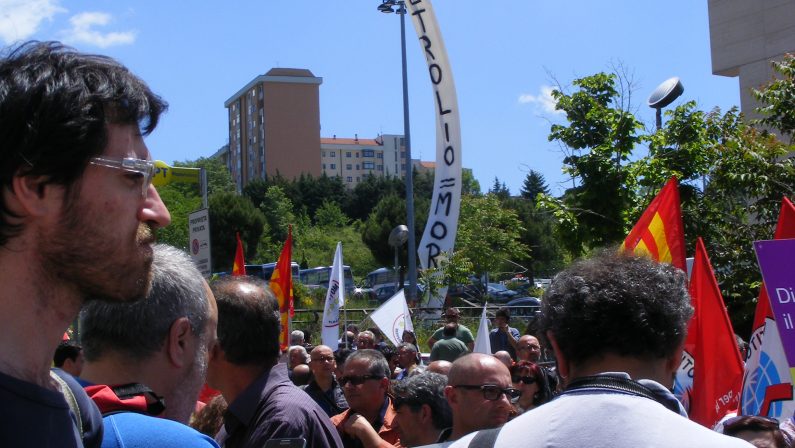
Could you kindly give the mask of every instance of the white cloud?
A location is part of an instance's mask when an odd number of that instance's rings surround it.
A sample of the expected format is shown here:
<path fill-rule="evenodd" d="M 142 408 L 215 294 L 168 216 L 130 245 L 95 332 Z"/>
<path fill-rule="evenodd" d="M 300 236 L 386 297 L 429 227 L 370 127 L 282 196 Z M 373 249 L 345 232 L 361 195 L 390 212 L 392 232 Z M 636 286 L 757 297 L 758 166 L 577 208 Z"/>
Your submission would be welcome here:
<path fill-rule="evenodd" d="M 113 32 L 103 33 L 94 29 L 95 26 L 106 26 L 111 22 L 112 18 L 110 14 L 99 12 L 84 12 L 70 17 L 71 29 L 65 31 L 64 40 L 75 45 L 79 43 L 93 45 L 101 48 L 105 48 L 116 45 L 130 44 L 135 41 L 135 32 L 131 31 L 121 32 Z"/>
<path fill-rule="evenodd" d="M 556 103 L 555 99 L 552 96 L 553 87 L 545 85 L 540 86 L 540 92 L 538 95 L 526 94 L 521 94 L 518 99 L 519 104 L 534 104 L 542 110 L 543 112 L 553 114 L 563 114 L 563 111 L 555 109 Z"/>
<path fill-rule="evenodd" d="M 44 20 L 52 21 L 54 16 L 58 13 L 66 12 L 66 9 L 60 7 L 58 0 L 0 0 L 0 37 L 7 45 L 17 41 L 28 39 L 38 31 L 39 27 Z"/>

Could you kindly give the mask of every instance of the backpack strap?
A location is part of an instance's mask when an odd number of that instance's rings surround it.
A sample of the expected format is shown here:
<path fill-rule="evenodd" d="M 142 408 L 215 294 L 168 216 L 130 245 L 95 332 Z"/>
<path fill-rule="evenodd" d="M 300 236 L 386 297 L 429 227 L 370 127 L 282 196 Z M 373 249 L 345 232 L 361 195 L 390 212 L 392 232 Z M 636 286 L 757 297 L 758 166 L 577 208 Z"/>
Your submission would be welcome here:
<path fill-rule="evenodd" d="M 80 409 L 76 398 L 72 390 L 66 381 L 64 380 L 57 374 L 51 370 L 50 373 L 51 378 L 57 382 L 66 401 L 74 417 L 73 420 L 79 432 L 81 439 L 84 437 L 84 427 L 83 427 Z"/>
<path fill-rule="evenodd" d="M 479 431 L 476 434 L 470 442 L 468 446 L 471 448 L 494 448 L 499 432 L 503 428 L 499 427 L 497 428 L 487 429 Z"/>

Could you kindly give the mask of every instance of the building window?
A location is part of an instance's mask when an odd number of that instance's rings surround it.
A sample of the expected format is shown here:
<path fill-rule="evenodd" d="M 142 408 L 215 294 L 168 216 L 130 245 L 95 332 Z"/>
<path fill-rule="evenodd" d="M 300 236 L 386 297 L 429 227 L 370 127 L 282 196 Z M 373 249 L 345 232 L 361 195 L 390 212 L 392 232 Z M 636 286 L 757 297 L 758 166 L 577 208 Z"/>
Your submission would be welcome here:
<path fill-rule="evenodd" d="M 362 166 L 364 170 L 365 169 L 374 169 L 375 165 L 374 162 L 363 162 Z"/>
<path fill-rule="evenodd" d="M 380 171 L 384 171 L 384 169 L 383 165 L 377 165 L 377 170 Z"/>
<path fill-rule="evenodd" d="M 347 180 L 348 183 L 352 182 L 353 180 L 351 176 L 348 176 L 346 180 Z"/>
<path fill-rule="evenodd" d="M 330 153 L 330 157 L 336 157 L 336 153 L 335 151 L 331 151 Z"/>
<path fill-rule="evenodd" d="M 322 151 L 322 157 L 326 157 L 326 152 L 324 151 Z"/>
<path fill-rule="evenodd" d="M 360 169 L 360 165 L 358 163 L 356 166 L 356 170 L 359 170 Z"/>
<path fill-rule="evenodd" d="M 351 152 L 349 151 L 347 152 L 346 153 L 346 158 L 351 158 Z"/>
<path fill-rule="evenodd" d="M 378 153 L 377 154 L 377 158 L 382 159 L 383 159 L 383 154 L 384 153 L 380 152 Z"/>
<path fill-rule="evenodd" d="M 364 149 L 366 150 L 362 150 L 362 157 L 374 157 L 374 150 L 370 149 Z"/>
<path fill-rule="evenodd" d="M 357 183 L 360 182 L 360 176 L 359 178 L 357 175 L 356 180 Z"/>
<path fill-rule="evenodd" d="M 400 154 L 401 159 L 405 159 L 406 155 L 406 152 L 405 151 L 401 151 Z"/>
<path fill-rule="evenodd" d="M 325 170 L 326 168 L 326 164 L 322 164 L 322 169 Z"/>
<path fill-rule="evenodd" d="M 359 158 L 360 157 L 360 153 L 358 152 L 356 152 L 355 155 L 356 158 Z"/>
<path fill-rule="evenodd" d="M 351 170 L 352 168 L 352 164 L 346 164 L 346 168 L 347 170 Z"/>
<path fill-rule="evenodd" d="M 335 170 L 336 168 L 336 164 L 330 164 L 330 169 Z"/>

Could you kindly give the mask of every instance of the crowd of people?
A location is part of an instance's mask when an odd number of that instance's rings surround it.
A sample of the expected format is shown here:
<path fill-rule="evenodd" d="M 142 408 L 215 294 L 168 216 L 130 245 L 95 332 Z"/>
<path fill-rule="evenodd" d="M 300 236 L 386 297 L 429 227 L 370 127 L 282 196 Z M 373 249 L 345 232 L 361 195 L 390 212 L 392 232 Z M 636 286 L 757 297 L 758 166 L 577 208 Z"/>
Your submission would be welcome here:
<path fill-rule="evenodd" d="M 155 168 L 142 137 L 153 131 L 167 105 L 143 81 L 113 59 L 79 53 L 56 42 L 30 43 L 13 48 L 0 57 L 0 248 L 0 429 L 0 447 L 312 447 L 487 446 L 512 447 L 557 446 L 701 446 L 790 446 L 792 419 L 781 424 L 760 416 L 741 416 L 721 422 L 721 433 L 692 422 L 669 389 L 679 361 L 692 309 L 683 272 L 664 264 L 607 251 L 575 263 L 557 275 L 543 297 L 541 317 L 535 334 L 522 335 L 511 325 L 508 310 L 498 309 L 489 339 L 493 353 L 472 353 L 475 340 L 455 307 L 445 310 L 445 323 L 428 341 L 432 361 L 424 366 L 415 335 L 407 331 L 398 347 L 390 347 L 375 329 L 346 328 L 337 350 L 321 345 L 307 347 L 306 333 L 293 332 L 290 350 L 281 353 L 279 304 L 261 280 L 231 276 L 208 284 L 183 250 L 155 243 L 155 231 L 169 224 L 171 216 L 152 185 Z M 63 334 L 79 314 L 80 344 L 63 341 Z M 545 349 L 556 355 L 553 368 L 538 363 Z"/>

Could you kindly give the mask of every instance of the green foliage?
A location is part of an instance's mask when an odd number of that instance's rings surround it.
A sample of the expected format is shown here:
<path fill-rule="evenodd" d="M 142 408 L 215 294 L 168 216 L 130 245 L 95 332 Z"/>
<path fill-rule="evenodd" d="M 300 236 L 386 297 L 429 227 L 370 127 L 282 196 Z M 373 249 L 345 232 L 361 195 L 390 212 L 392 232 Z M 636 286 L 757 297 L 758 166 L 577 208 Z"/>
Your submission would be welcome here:
<path fill-rule="evenodd" d="M 371 211 L 373 211 L 380 200 L 391 194 L 401 197 L 405 196 L 405 189 L 404 182 L 399 178 L 390 176 L 386 177 L 368 175 L 363 178 L 362 182 L 358 183 L 350 193 L 349 199 L 344 206 L 344 210 L 349 217 L 354 220 L 358 219 L 365 220 L 367 219 Z"/>
<path fill-rule="evenodd" d="M 364 223 L 362 230 L 362 239 L 367 246 L 371 251 L 376 261 L 382 265 L 389 266 L 394 263 L 394 255 L 393 248 L 388 245 L 388 237 L 393 228 L 401 224 L 405 224 L 406 218 L 406 209 L 405 200 L 394 194 L 389 194 L 379 201 Z M 405 244 L 400 251 L 400 259 L 405 261 L 406 255 Z"/>
<path fill-rule="evenodd" d="M 753 89 L 753 93 L 756 99 L 764 105 L 756 110 L 765 117 L 758 122 L 779 131 L 784 136 L 789 135 L 791 145 L 795 137 L 795 55 L 787 54 L 782 62 L 772 62 L 773 70 L 778 73 L 780 79 L 775 80 L 760 90 Z"/>
<path fill-rule="evenodd" d="M 482 197 L 462 197 L 459 227 L 456 242 L 456 253 L 470 261 L 476 273 L 495 273 L 505 262 L 527 257 L 529 249 L 520 241 L 519 235 L 524 229 L 515 212 L 508 208 L 504 208 L 496 196 L 489 194 Z"/>
<path fill-rule="evenodd" d="M 316 212 L 314 221 L 317 226 L 322 228 L 345 227 L 348 223 L 349 219 L 342 211 L 339 205 L 336 203 L 325 201 Z"/>
<path fill-rule="evenodd" d="M 209 200 L 210 214 L 210 229 L 212 249 L 212 267 L 215 272 L 230 271 L 233 264 L 236 246 L 235 232 L 239 232 L 244 246 L 245 255 L 247 262 L 256 258 L 256 248 L 266 222 L 265 216 L 251 202 L 248 198 L 231 193 L 225 192 L 212 195 Z"/>
<path fill-rule="evenodd" d="M 503 182 L 501 183 L 499 179 L 495 176 L 494 182 L 488 193 L 493 195 L 501 201 L 507 200 L 510 196 L 510 192 L 505 183 Z"/>
<path fill-rule="evenodd" d="M 568 126 L 555 124 L 551 128 L 549 141 L 557 140 L 568 149 L 569 153 L 563 160 L 564 166 L 563 171 L 571 175 L 579 183 L 567 190 L 553 213 L 566 211 L 566 219 L 575 221 L 558 235 L 569 239 L 563 243 L 575 256 L 580 255 L 585 247 L 603 246 L 617 242 L 624 236 L 623 221 L 625 210 L 631 205 L 631 194 L 627 186 L 627 173 L 621 164 L 628 161 L 633 149 L 640 140 L 641 123 L 629 112 L 621 108 L 621 99 L 616 88 L 617 76 L 613 74 L 599 73 L 592 76 L 577 79 L 572 83 L 579 89 L 570 95 L 558 90 L 553 90 L 552 95 L 556 102 L 556 109 L 564 111 L 569 122 Z"/>
<path fill-rule="evenodd" d="M 187 249 L 189 245 L 189 229 L 188 220 L 189 214 L 201 208 L 201 199 L 198 194 L 185 194 L 177 187 L 185 184 L 172 184 L 158 188 L 158 193 L 171 214 L 171 225 L 157 230 L 157 236 L 158 242 L 168 244 L 178 248 Z"/>
<path fill-rule="evenodd" d="M 328 266 L 332 264 L 337 242 L 342 242 L 343 252 L 343 262 L 351 267 L 355 274 L 361 276 L 375 269 L 380 266 L 376 261 L 368 247 L 363 243 L 358 224 L 336 227 L 324 227 L 314 226 L 306 228 L 299 237 L 295 238 L 294 259 L 306 260 L 308 267 L 323 266 Z"/>
<path fill-rule="evenodd" d="M 531 201 L 534 206 L 538 196 L 540 194 L 548 195 L 550 193 L 544 175 L 534 170 L 530 170 L 525 179 L 520 194 L 524 199 Z"/>

